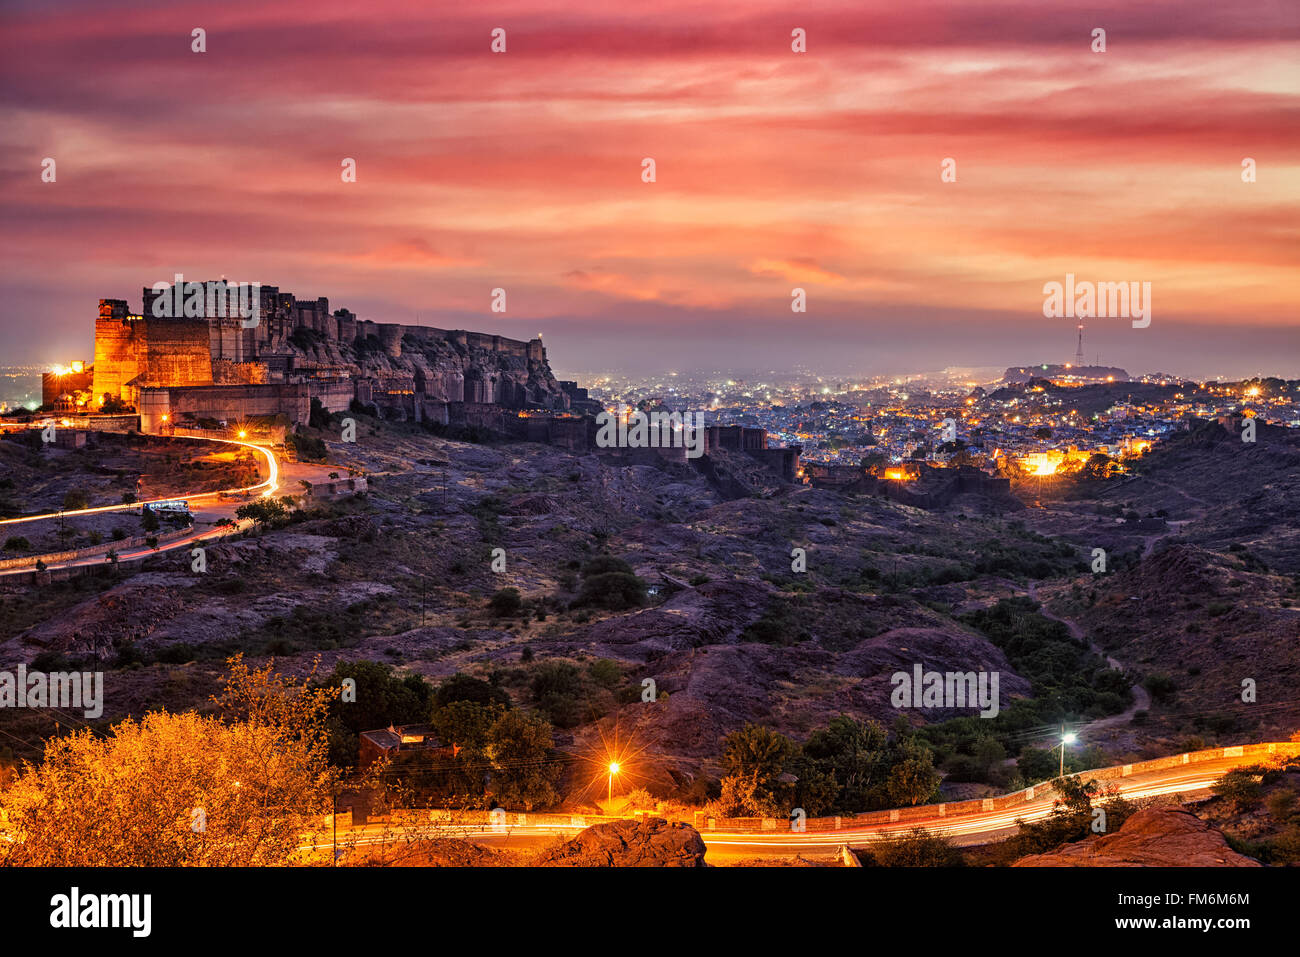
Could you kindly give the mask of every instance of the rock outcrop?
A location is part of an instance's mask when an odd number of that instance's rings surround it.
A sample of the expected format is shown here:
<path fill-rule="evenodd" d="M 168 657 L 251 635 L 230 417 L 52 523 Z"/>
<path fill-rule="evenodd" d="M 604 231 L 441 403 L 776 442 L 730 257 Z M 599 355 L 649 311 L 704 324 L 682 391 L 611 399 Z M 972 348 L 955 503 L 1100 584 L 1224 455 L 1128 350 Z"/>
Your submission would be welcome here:
<path fill-rule="evenodd" d="M 704 867 L 706 848 L 699 833 L 688 825 L 669 822 L 661 818 L 648 818 L 643 820 L 626 820 L 596 825 L 583 830 L 573 839 L 543 854 L 536 862 L 540 866 L 617 867 Z"/>
<path fill-rule="evenodd" d="M 1132 815 L 1116 833 L 1087 839 L 1076 843 L 1063 845 L 1048 853 L 1031 855 L 1014 862 L 1014 867 L 1258 867 L 1260 862 L 1233 851 L 1222 835 L 1182 806 L 1161 806 L 1143 809 Z"/>

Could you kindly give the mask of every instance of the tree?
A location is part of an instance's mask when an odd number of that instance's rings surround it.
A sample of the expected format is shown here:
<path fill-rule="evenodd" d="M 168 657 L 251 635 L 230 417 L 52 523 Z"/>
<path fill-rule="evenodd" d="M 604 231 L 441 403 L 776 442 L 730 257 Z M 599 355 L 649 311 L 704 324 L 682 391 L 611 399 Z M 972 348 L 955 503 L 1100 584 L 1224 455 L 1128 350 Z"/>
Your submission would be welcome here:
<path fill-rule="evenodd" d="M 332 418 L 331 413 L 325 410 L 319 398 L 313 397 L 310 404 L 309 419 L 308 425 L 314 429 L 326 429 L 330 427 Z"/>
<path fill-rule="evenodd" d="M 331 701 L 329 710 L 330 759 L 333 763 L 346 766 L 355 765 L 358 757 L 359 737 L 361 732 L 389 726 L 422 721 L 427 718 L 433 697 L 433 690 L 419 675 L 395 676 L 390 666 L 379 662 L 362 660 L 351 662 L 339 662 L 321 686 L 339 690 L 346 679 L 355 680 L 355 700 L 345 701 L 338 695 Z"/>
<path fill-rule="evenodd" d="M 577 727 L 584 717 L 584 705 L 589 699 L 587 683 L 578 667 L 570 662 L 554 660 L 545 662 L 538 667 L 533 677 L 531 689 L 534 701 L 540 711 L 555 725 L 561 728 Z"/>
<path fill-rule="evenodd" d="M 622 572 L 609 572 L 585 577 L 581 592 L 573 604 L 577 606 L 593 606 L 618 611 L 640 606 L 645 604 L 647 593 L 646 582 L 634 575 Z"/>
<path fill-rule="evenodd" d="M 287 509 L 283 502 L 268 498 L 261 498 L 240 506 L 236 509 L 236 517 L 242 520 L 246 519 L 252 521 L 254 525 L 264 525 L 279 521 L 287 517 Z"/>
<path fill-rule="evenodd" d="M 303 862 L 305 837 L 321 825 L 336 779 L 328 767 L 324 721 L 327 691 L 311 692 L 300 682 L 271 674 L 270 667 L 253 673 L 234 658 L 224 694 L 215 699 L 224 716 L 152 712 L 138 720 L 127 718 L 105 736 L 86 729 L 48 740 L 41 764 L 25 766 L 17 781 L 0 796 L 6 841 L 0 841 L 0 856 L 6 863 L 30 866 L 271 866 Z"/>
<path fill-rule="evenodd" d="M 749 724 L 725 738 L 723 754 L 723 765 L 727 775 L 723 780 L 724 796 L 728 788 L 727 777 L 735 778 L 731 786 L 751 795 L 750 803 L 764 814 L 779 809 L 786 813 L 794 806 L 789 803 L 789 785 L 781 779 L 788 771 L 788 765 L 797 753 L 797 747 L 789 738 L 764 726 Z"/>
<path fill-rule="evenodd" d="M 917 755 L 905 758 L 890 770 L 887 787 L 890 798 L 894 803 L 914 806 L 928 801 L 937 790 L 939 782 L 939 777 L 933 766 L 930 755 L 927 750 L 923 755 Z"/>
<path fill-rule="evenodd" d="M 484 705 L 498 705 L 504 710 L 511 708 L 512 703 L 510 697 L 504 690 L 485 680 L 461 673 L 456 673 L 446 679 L 439 685 L 434 693 L 434 712 L 455 701 L 467 701 Z"/>
<path fill-rule="evenodd" d="M 832 774 L 840 788 L 835 801 L 835 808 L 850 813 L 860 812 L 881 803 L 876 797 L 888 771 L 887 731 L 876 721 L 860 722 L 848 716 L 840 715 L 830 721 L 827 727 L 813 732 L 803 746 L 803 754 L 821 771 Z"/>
<path fill-rule="evenodd" d="M 160 527 L 160 521 L 157 515 L 152 508 L 145 506 L 142 509 L 142 527 L 147 532 L 156 532 Z"/>
<path fill-rule="evenodd" d="M 552 805 L 558 800 L 554 785 L 560 767 L 549 760 L 553 745 L 552 726 L 541 716 L 512 709 L 502 714 L 493 724 L 490 732 L 486 753 L 492 764 L 492 794 L 500 805 L 521 806 L 526 810 Z"/>

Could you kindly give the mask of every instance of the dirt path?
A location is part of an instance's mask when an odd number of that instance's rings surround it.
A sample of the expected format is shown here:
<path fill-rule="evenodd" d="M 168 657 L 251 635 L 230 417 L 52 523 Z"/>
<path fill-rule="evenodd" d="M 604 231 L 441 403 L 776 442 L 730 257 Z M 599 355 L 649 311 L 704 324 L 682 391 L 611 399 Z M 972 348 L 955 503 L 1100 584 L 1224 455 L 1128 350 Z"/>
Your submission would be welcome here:
<path fill-rule="evenodd" d="M 1065 625 L 1072 637 L 1087 644 L 1090 650 L 1104 659 L 1111 668 L 1121 671 L 1125 670 L 1124 665 L 1117 659 L 1107 654 L 1102 648 L 1087 637 L 1079 624 L 1073 620 L 1059 616 L 1050 611 L 1037 595 L 1037 583 L 1032 583 L 1028 586 L 1027 593 L 1029 597 L 1040 604 L 1039 613 L 1048 619 L 1059 622 Z M 1080 732 L 1092 732 L 1130 723 L 1137 712 L 1141 710 L 1149 710 L 1151 705 L 1150 695 L 1145 688 L 1138 684 L 1132 686 L 1134 700 L 1132 705 L 1122 713 L 1095 720 L 1081 727 Z"/>

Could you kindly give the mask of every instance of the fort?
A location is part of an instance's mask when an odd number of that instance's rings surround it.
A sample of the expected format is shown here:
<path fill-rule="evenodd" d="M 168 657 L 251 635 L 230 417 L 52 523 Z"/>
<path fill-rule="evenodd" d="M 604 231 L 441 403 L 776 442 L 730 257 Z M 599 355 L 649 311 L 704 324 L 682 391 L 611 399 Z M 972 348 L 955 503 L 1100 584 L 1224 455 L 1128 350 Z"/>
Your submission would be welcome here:
<path fill-rule="evenodd" d="M 207 316 L 160 317 L 155 300 L 173 295 L 169 288 L 145 287 L 140 314 L 131 313 L 125 300 L 101 298 L 96 322 L 92 391 L 94 408 L 135 407 L 140 413 L 142 430 L 151 432 L 192 419 L 239 421 L 252 416 L 283 415 L 293 424 L 307 422 L 314 400 L 329 412 L 346 411 L 356 400 L 391 417 L 453 425 L 497 426 L 507 410 L 568 410 L 569 398 L 552 374 L 540 338 L 527 341 L 474 332 L 362 320 L 347 309 L 332 310 L 327 298 L 301 299 L 274 286 L 259 285 L 258 323 L 248 326 L 235 311 L 207 296 L 203 306 Z"/>

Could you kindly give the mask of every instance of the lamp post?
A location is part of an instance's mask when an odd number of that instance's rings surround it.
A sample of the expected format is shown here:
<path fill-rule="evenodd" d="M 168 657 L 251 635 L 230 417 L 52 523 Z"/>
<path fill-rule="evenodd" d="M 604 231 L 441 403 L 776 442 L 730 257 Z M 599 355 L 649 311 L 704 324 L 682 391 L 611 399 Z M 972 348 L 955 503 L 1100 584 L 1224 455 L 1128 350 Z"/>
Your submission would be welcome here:
<path fill-rule="evenodd" d="M 1058 777 L 1064 777 L 1064 758 L 1066 746 L 1077 742 L 1077 735 L 1071 732 L 1067 733 L 1062 727 L 1062 732 L 1060 748 L 1060 769 Z"/>
<path fill-rule="evenodd" d="M 614 776 L 620 772 L 620 766 L 618 762 L 614 761 L 608 765 L 608 784 L 607 803 L 612 804 L 612 784 Z"/>

